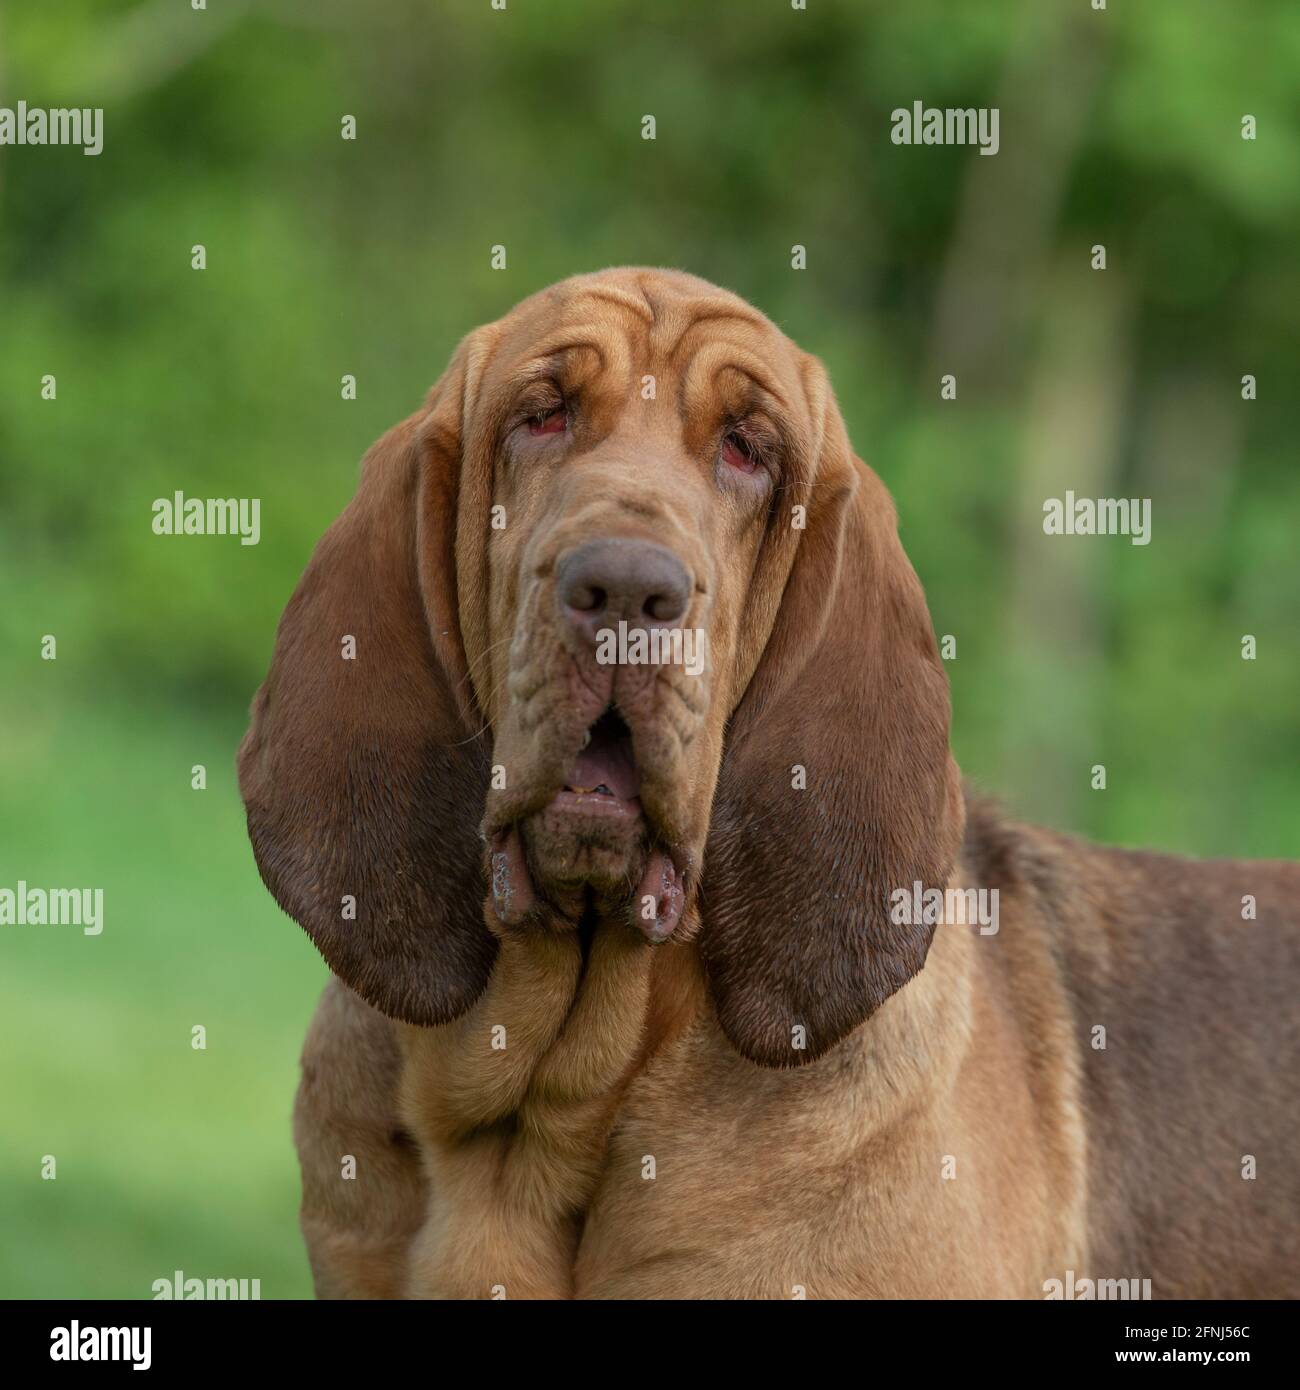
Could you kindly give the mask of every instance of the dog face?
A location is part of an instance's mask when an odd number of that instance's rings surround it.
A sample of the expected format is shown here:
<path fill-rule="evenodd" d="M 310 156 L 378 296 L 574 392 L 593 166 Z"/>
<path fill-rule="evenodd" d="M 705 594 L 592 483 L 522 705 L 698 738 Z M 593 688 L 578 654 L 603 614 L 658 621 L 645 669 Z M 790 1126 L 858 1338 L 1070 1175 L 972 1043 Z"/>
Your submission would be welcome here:
<path fill-rule="evenodd" d="M 495 772 L 484 819 L 496 911 L 511 924 L 539 911 L 576 921 L 584 910 L 627 917 L 656 942 L 678 930 L 701 863 L 726 722 L 749 673 L 756 645 L 741 634 L 765 635 L 774 617 L 750 585 L 764 536 L 773 522 L 788 459 L 807 454 L 813 428 L 804 376 L 811 362 L 747 305 L 687 276 L 621 274 L 582 278 L 528 301 L 496 327 L 471 426 L 490 480 L 491 515 L 471 522 L 487 539 L 484 610 L 465 625 L 469 669 L 493 738 Z"/>
<path fill-rule="evenodd" d="M 817 1057 L 921 968 L 932 928 L 889 924 L 886 903 L 893 888 L 944 883 L 961 833 L 961 794 L 947 743 L 948 693 L 919 586 L 898 544 L 892 505 L 881 483 L 852 455 L 823 369 L 741 299 L 678 272 L 620 270 L 564 281 L 466 338 L 420 413 L 393 429 L 367 456 L 357 497 L 323 540 L 285 615 L 239 763 L 251 835 L 263 876 L 285 909 L 305 925 L 336 972 L 386 1013 L 422 1024 L 459 1015 L 484 986 L 501 932 L 571 929 L 592 918 L 702 956 L 721 1026 L 742 1053 L 775 1066 Z"/>

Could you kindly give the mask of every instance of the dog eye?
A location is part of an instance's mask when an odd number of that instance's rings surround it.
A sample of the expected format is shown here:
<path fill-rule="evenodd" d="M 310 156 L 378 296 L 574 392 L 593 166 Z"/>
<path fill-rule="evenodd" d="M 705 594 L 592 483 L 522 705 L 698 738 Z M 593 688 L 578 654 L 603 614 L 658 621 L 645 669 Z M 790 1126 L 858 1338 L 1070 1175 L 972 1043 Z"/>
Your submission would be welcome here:
<path fill-rule="evenodd" d="M 759 464 L 752 444 L 740 433 L 733 431 L 724 437 L 721 452 L 722 460 L 730 466 L 744 473 L 753 473 Z"/>
<path fill-rule="evenodd" d="M 567 414 L 565 405 L 561 404 L 550 409 L 537 412 L 527 421 L 530 434 L 536 436 L 553 434 L 563 432 L 567 423 Z"/>

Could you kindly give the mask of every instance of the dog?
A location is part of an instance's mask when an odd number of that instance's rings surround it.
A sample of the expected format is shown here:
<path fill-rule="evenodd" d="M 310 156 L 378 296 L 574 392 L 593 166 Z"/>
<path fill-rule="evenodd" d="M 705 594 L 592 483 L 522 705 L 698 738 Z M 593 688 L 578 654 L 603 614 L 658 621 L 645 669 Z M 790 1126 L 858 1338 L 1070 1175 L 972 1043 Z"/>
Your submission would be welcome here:
<path fill-rule="evenodd" d="M 422 407 L 371 448 L 354 499 L 322 539 L 284 615 L 237 763 L 256 863 L 275 900 L 307 931 L 333 972 L 307 1036 L 294 1122 L 303 1178 L 302 1225 L 321 1298 L 1041 1298 L 1070 1281 L 1147 1279 L 1156 1298 L 1300 1295 L 1300 1165 L 1296 1165 L 1300 867 L 1276 862 L 1203 862 L 1099 847 L 1019 824 L 965 790 L 949 747 L 950 697 L 921 586 L 903 551 L 886 487 L 853 453 L 825 370 L 741 298 L 682 272 L 622 268 L 564 280 L 466 337 Z M 998 896 L 996 933 L 898 907 L 973 889 Z"/>

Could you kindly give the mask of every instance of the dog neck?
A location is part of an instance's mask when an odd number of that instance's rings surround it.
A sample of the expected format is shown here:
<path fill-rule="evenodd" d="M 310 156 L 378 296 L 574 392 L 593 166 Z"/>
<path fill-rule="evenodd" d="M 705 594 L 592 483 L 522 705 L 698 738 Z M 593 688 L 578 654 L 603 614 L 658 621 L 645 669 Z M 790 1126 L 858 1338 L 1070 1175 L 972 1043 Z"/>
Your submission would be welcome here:
<path fill-rule="evenodd" d="M 693 946 L 654 947 L 621 925 L 601 924 L 586 943 L 573 931 L 506 932 L 487 989 L 465 1016 L 441 1028 L 402 1028 L 404 1063 L 400 1099 L 402 1117 L 423 1148 L 437 1211 L 413 1253 L 412 1282 L 423 1296 L 487 1296 L 499 1285 L 509 1297 L 568 1297 L 582 1217 L 600 1176 L 607 1135 L 623 1092 L 647 1059 L 689 1021 L 702 994 Z"/>
<path fill-rule="evenodd" d="M 431 1192 L 431 1215 L 412 1249 L 408 1290 L 424 1297 L 550 1297 L 569 1298 L 584 1219 L 603 1171 L 610 1130 L 625 1092 L 648 1067 L 671 1066 L 682 1047 L 728 1047 L 713 1018 L 697 950 L 689 940 L 655 948 L 617 924 L 602 924 L 585 945 L 575 931 L 506 933 L 488 988 L 467 1014 L 444 1027 L 401 1029 L 404 1062 L 399 1104 L 404 1122 L 422 1146 Z M 935 1074 L 927 1038 L 950 1064 L 955 1052 L 938 1046 L 939 1036 L 966 1027 L 965 1017 L 954 1017 L 954 1001 L 965 1001 L 966 944 L 953 938 L 936 941 L 928 969 L 820 1063 L 780 1073 L 782 1087 L 817 1087 L 816 1073 L 849 1069 L 857 1081 L 867 1126 L 889 1123 L 887 1111 L 949 1080 Z M 908 1077 L 896 1075 L 900 1058 L 910 1059 Z M 946 1002 L 945 1017 L 934 1016 L 940 997 Z"/>

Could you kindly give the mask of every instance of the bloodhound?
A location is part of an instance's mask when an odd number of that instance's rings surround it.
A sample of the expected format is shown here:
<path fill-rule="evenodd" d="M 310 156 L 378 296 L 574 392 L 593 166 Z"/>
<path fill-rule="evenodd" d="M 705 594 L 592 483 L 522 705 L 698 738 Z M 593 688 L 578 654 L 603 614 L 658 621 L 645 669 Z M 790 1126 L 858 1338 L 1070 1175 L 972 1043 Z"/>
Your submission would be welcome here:
<path fill-rule="evenodd" d="M 428 1298 L 1042 1298 L 1059 1291 L 1219 1297 L 1300 1294 L 1297 1065 L 1300 869 L 1283 863 L 1202 862 L 1095 847 L 1014 823 L 965 795 L 949 746 L 949 694 L 920 585 L 901 548 L 886 488 L 854 455 L 824 369 L 743 300 L 684 273 L 626 268 L 565 280 L 467 336 L 422 407 L 367 454 L 357 495 L 320 543 L 287 609 L 238 761 L 249 831 L 262 877 L 282 908 L 306 929 L 333 971 L 306 1042 L 294 1122 L 303 1175 L 302 1221 L 319 1296 Z M 997 904 L 996 929 L 951 920 L 971 889 Z"/>

